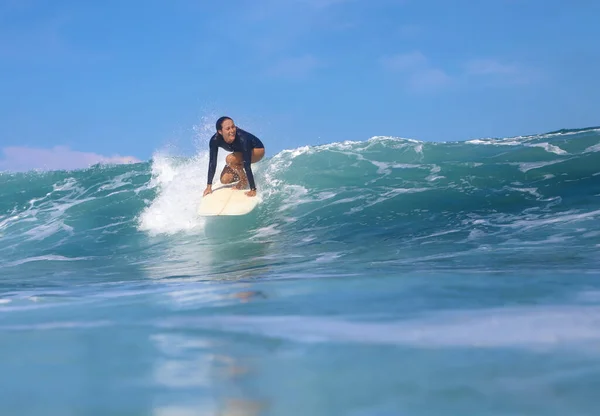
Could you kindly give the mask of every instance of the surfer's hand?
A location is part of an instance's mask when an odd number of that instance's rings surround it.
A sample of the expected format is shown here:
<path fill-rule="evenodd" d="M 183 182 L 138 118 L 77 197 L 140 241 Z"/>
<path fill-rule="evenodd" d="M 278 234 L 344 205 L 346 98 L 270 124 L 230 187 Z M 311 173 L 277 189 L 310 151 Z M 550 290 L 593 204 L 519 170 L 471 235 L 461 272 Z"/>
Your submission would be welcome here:
<path fill-rule="evenodd" d="M 245 193 L 247 196 L 252 197 L 256 196 L 256 190 L 251 190 Z"/>
<path fill-rule="evenodd" d="M 209 187 L 208 185 L 204 191 L 203 196 L 205 196 L 210 193 L 212 192 L 212 188 L 209 184 Z"/>

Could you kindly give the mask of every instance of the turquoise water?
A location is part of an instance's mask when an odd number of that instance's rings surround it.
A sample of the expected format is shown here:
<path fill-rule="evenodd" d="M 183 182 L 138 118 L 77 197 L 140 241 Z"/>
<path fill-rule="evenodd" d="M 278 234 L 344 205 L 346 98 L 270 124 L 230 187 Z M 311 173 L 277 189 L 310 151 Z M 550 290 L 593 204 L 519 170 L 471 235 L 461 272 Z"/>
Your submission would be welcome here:
<path fill-rule="evenodd" d="M 100 414 L 180 416 L 199 415 L 597 415 L 596 395 L 600 380 L 600 129 L 562 130 L 537 136 L 444 143 L 428 143 L 387 137 L 286 150 L 261 161 L 255 168 L 261 201 L 256 210 L 244 217 L 203 219 L 195 214 L 206 180 L 207 154 L 181 158 L 156 155 L 150 162 L 132 165 L 96 166 L 80 171 L 0 173 L 0 414 L 63 415 Z"/>

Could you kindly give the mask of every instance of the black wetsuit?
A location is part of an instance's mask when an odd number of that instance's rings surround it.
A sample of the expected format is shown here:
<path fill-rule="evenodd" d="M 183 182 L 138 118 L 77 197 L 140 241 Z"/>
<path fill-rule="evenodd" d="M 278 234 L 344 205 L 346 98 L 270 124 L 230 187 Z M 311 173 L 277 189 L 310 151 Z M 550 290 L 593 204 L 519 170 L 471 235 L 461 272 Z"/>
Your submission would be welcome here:
<path fill-rule="evenodd" d="M 237 127 L 235 140 L 229 145 L 218 132 L 213 135 L 209 142 L 210 157 L 209 162 L 207 185 L 211 185 L 216 171 L 217 156 L 219 147 L 231 152 L 242 152 L 244 169 L 246 173 L 250 189 L 255 190 L 256 188 L 253 175 L 251 168 L 252 149 L 257 148 L 264 148 L 263 143 L 255 136 Z"/>

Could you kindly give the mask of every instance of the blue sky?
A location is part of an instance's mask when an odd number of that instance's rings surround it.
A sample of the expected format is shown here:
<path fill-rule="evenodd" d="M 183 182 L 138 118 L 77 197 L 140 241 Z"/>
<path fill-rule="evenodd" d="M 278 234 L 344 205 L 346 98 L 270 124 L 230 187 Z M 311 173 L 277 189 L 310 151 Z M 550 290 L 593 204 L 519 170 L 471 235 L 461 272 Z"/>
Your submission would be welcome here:
<path fill-rule="evenodd" d="M 502 137 L 600 125 L 600 25 L 600 2 L 589 0 L 437 0 L 228 0 L 221 1 L 171 0 L 82 2 L 73 0 L 0 0 L 0 169 L 39 167 L 40 159 L 54 159 L 53 167 L 102 159 L 116 161 L 124 157 L 146 160 L 165 147 L 180 155 L 191 155 L 198 150 L 198 126 L 212 125 L 219 115 L 231 115 L 239 126 L 257 134 L 266 143 L 268 156 L 286 148 L 387 135 L 430 141 L 448 141 L 487 137 Z"/>

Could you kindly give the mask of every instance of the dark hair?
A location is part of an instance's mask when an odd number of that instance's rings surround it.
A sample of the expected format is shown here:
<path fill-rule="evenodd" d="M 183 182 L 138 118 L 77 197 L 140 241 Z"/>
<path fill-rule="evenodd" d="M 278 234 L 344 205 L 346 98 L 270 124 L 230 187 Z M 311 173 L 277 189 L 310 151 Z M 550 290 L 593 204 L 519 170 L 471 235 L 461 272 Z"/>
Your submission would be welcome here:
<path fill-rule="evenodd" d="M 222 129 L 222 125 L 224 121 L 228 120 L 232 120 L 233 121 L 230 117 L 224 116 L 222 116 L 217 120 L 215 125 L 217 132 Z"/>

